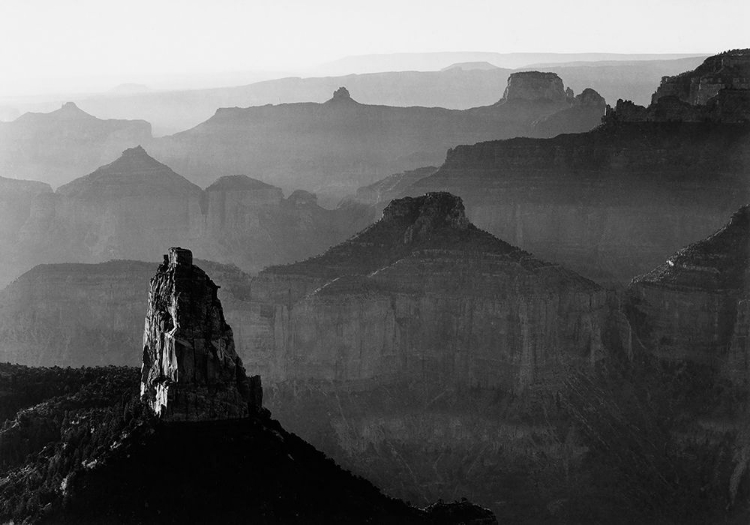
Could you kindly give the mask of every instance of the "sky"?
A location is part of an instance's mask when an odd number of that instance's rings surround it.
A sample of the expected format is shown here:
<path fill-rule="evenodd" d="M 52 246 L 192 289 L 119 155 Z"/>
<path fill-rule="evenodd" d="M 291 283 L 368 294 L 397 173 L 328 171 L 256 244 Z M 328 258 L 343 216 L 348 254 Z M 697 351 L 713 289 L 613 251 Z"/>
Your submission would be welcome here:
<path fill-rule="evenodd" d="M 421 0 L 261 0 L 246 1 L 232 0 L 0 0 L 0 97 L 71 90 L 97 89 L 160 75 L 184 75 L 256 70 L 298 72 L 345 56 L 381 53 L 457 51 L 526 52 L 713 53 L 732 48 L 750 47 L 750 0 L 641 0 L 613 1 L 565 0 L 463 1 Z"/>

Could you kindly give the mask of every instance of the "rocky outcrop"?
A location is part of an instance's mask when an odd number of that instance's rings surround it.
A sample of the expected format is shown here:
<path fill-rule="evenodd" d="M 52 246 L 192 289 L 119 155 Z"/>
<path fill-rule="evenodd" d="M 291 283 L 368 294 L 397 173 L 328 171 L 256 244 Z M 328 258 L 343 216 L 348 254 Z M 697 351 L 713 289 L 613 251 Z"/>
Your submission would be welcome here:
<path fill-rule="evenodd" d="M 394 201 L 385 209 L 381 220 L 350 240 L 313 259 L 264 271 L 252 282 L 252 319 L 257 327 L 257 345 L 244 350 L 243 359 L 271 380 L 302 378 L 353 382 L 415 380 L 460 385 L 475 385 L 519 392 L 534 384 L 554 388 L 569 370 L 590 366 L 606 357 L 602 339 L 608 314 L 607 295 L 600 287 L 558 266 L 544 263 L 474 227 L 467 219 L 461 200 L 447 193 L 436 193 Z"/>
<path fill-rule="evenodd" d="M 674 76 L 663 77 L 659 87 L 652 97 L 651 104 L 646 108 L 619 99 L 614 109 L 607 110 L 607 121 L 618 122 L 663 122 L 667 121 L 692 122 L 702 122 L 745 123 L 750 122 L 750 49 L 728 51 L 708 58 L 694 70 Z"/>
<path fill-rule="evenodd" d="M 14 177 L 39 180 L 57 186 L 115 159 L 124 149 L 152 139 L 150 123 L 140 120 L 101 120 L 81 110 L 73 102 L 67 102 L 59 110 L 49 113 L 26 113 L 12 122 L 0 123 L 0 172 Z"/>
<path fill-rule="evenodd" d="M 721 377 L 746 388 L 750 382 L 750 356 L 747 336 L 750 331 L 748 300 L 750 296 L 750 206 L 744 206 L 734 214 L 726 225 L 708 238 L 690 245 L 668 258 L 666 262 L 648 273 L 634 279 L 628 290 L 631 322 L 644 345 L 658 358 L 673 362 L 691 362 L 717 371 Z"/>
<path fill-rule="evenodd" d="M 242 361 L 235 351 L 232 330 L 226 322 L 221 304 L 217 296 L 218 286 L 199 268 L 193 264 L 191 251 L 180 248 L 170 248 L 169 253 L 151 281 L 143 340 L 141 395 L 143 400 L 155 414 L 163 419 L 175 421 L 197 421 L 246 417 L 263 403 L 259 375 L 248 380 Z"/>
<path fill-rule="evenodd" d="M 361 186 L 374 182 L 390 174 L 441 163 L 447 149 L 458 144 L 519 136 L 546 136 L 543 129 L 534 127 L 535 121 L 576 105 L 574 99 L 567 95 L 557 74 L 537 73 L 513 73 L 505 98 L 496 104 L 464 110 L 450 110 L 437 107 L 397 107 L 363 104 L 356 101 L 345 87 L 338 87 L 331 99 L 322 104 L 300 103 L 241 108 L 221 108 L 209 119 L 191 130 L 155 140 L 150 147 L 156 155 L 192 180 L 203 183 L 209 173 L 263 173 L 263 179 L 288 191 L 299 189 L 314 192 L 335 203 Z M 564 131 L 579 131 L 580 121 L 569 127 L 564 126 L 565 118 L 561 117 L 558 127 Z M 600 114 L 590 127 L 599 123 Z"/>
<path fill-rule="evenodd" d="M 537 71 L 523 71 L 525 72 L 512 73 L 509 78 L 507 86 L 503 95 L 503 99 L 507 101 L 516 100 L 560 102 L 564 101 L 568 98 L 562 81 L 556 73 L 545 73 Z"/>
<path fill-rule="evenodd" d="M 750 91 L 750 49 L 734 49 L 708 58 L 699 66 L 695 70 L 678 75 L 663 77 L 659 87 L 652 97 L 652 103 L 656 103 L 664 97 L 674 97 L 692 106 L 705 106 L 722 91 L 737 90 Z"/>

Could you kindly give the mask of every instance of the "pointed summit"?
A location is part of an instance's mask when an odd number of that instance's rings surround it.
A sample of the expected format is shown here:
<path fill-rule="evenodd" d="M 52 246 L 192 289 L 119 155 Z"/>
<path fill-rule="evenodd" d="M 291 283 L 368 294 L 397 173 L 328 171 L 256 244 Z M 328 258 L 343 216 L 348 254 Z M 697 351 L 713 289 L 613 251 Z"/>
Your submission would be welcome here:
<path fill-rule="evenodd" d="M 173 246 L 150 283 L 149 301 L 144 333 L 141 390 L 142 401 L 158 416 L 167 420 L 198 421 L 247 417 L 262 406 L 262 393 L 259 377 L 247 378 L 241 358 L 235 352 L 232 328 L 226 323 L 221 303 L 217 295 L 218 286 L 198 267 L 193 264 L 192 251 Z"/>
<path fill-rule="evenodd" d="M 61 107 L 61 108 L 51 113 L 55 117 L 58 119 L 80 119 L 84 118 L 89 119 L 97 119 L 93 116 L 80 109 L 74 102 L 65 102 Z"/>
<path fill-rule="evenodd" d="M 92 196 L 96 195 L 111 198 L 117 198 L 126 196 L 171 194 L 183 192 L 201 192 L 200 188 L 149 155 L 141 145 L 125 150 L 119 158 L 112 163 L 102 166 L 92 173 L 71 182 L 58 188 L 57 192 L 64 195 L 80 197 L 84 195 Z"/>
<path fill-rule="evenodd" d="M 479 249 L 486 252 L 518 259 L 529 255 L 525 252 L 476 228 L 467 218 L 461 198 L 446 192 L 431 192 L 419 197 L 408 197 L 394 200 L 386 207 L 380 220 L 345 242 L 331 248 L 324 254 L 298 263 L 270 268 L 266 271 L 275 273 L 334 276 L 348 274 L 367 274 L 411 254 L 423 250 L 472 250 Z"/>

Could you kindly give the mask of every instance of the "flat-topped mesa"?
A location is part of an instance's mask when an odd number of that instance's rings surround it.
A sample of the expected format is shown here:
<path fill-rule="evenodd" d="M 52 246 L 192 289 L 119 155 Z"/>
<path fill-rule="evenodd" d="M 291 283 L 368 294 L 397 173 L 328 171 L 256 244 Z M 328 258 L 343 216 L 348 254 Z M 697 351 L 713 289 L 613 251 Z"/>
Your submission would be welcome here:
<path fill-rule="evenodd" d="M 526 100 L 531 101 L 542 100 L 546 100 L 554 102 L 562 102 L 569 98 L 561 79 L 556 73 L 532 71 L 525 71 L 511 74 L 508 80 L 507 86 L 502 97 L 507 101 L 514 100 Z"/>
<path fill-rule="evenodd" d="M 196 421 L 229 419 L 246 417 L 262 406 L 262 392 L 259 375 L 248 379 L 241 359 L 235 351 L 232 329 L 225 321 L 223 310 L 217 295 L 218 286 L 199 268 L 192 264 L 192 251 L 173 246 L 151 280 L 149 295 L 149 304 L 144 328 L 141 391 L 142 401 L 160 418 L 170 421 Z"/>

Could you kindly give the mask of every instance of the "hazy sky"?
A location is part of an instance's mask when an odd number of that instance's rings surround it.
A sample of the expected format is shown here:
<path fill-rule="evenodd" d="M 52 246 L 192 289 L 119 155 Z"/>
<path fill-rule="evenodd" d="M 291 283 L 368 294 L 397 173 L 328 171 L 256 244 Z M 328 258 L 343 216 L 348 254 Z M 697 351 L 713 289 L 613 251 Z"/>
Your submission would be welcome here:
<path fill-rule="evenodd" d="M 305 0 L 242 1 L 234 0 L 0 0 L 0 96 L 54 91 L 110 82 L 114 85 L 156 74 L 186 74 L 261 69 L 296 70 L 350 55 L 377 53 L 445 51 L 675 53 L 709 53 L 737 47 L 749 47 L 750 0 L 656 0 L 600 1 L 576 0 L 452 1 L 430 0 Z"/>

